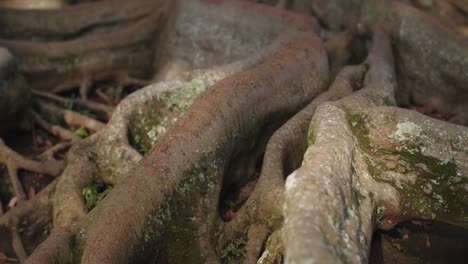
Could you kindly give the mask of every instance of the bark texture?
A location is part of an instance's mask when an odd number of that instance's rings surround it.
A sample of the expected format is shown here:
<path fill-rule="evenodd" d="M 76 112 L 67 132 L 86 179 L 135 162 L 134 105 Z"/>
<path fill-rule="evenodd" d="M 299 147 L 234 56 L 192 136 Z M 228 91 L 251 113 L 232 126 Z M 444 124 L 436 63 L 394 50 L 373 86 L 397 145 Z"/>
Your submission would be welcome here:
<path fill-rule="evenodd" d="M 373 233 L 377 229 L 387 230 L 407 219 L 429 219 L 467 228 L 468 192 L 468 127 L 468 42 L 465 32 L 467 7 L 460 1 L 391 1 L 387 0 L 273 1 L 200 0 L 174 1 L 115 1 L 85 3 L 54 10 L 0 10 L 0 45 L 10 48 L 12 55 L 0 48 L 0 100 L 16 100 L 13 96 L 3 97 L 1 91 L 16 91 L 23 83 L 20 74 L 24 75 L 37 98 L 61 101 L 47 92 L 61 92 L 80 87 L 81 102 L 112 116 L 107 124 L 93 123 L 95 133 L 88 138 L 74 141 L 59 177 L 33 199 L 23 202 L 0 217 L 0 228 L 6 228 L 17 256 L 26 263 L 243 263 L 368 263 Z M 123 83 L 142 82 L 142 78 L 150 84 L 126 97 L 113 111 L 89 103 L 87 98 L 93 82 L 115 79 Z M 112 188 L 108 195 L 94 207 L 87 204 L 84 190 L 95 182 Z M 53 224 L 53 233 L 39 246 L 19 246 L 38 229 Z M 22 234 L 16 234 L 24 221 L 32 223 Z M 406 108 L 444 118 L 438 120 Z M 273 7 L 251 2 L 265 2 Z M 19 111 L 7 106 L 11 113 Z"/>

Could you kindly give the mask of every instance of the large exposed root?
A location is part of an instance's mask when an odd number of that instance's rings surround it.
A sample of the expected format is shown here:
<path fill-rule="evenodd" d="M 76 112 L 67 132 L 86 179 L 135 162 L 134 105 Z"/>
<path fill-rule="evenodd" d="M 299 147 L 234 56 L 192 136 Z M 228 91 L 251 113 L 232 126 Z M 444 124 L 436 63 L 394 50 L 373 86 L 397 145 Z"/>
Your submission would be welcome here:
<path fill-rule="evenodd" d="M 205 76 L 208 85 L 233 74 L 233 76 L 217 83 L 201 96 L 168 132 L 166 136 L 159 137 L 155 147 L 127 177 L 119 179 L 112 192 L 75 227 L 71 226 L 69 230 L 76 235 L 75 245 L 84 245 L 70 250 L 82 256 L 81 260 L 89 263 L 111 258 L 115 261 L 133 261 L 156 258 L 162 260 L 167 258 L 172 245 L 181 249 L 180 258 L 189 257 L 195 261 L 200 258 L 208 261 L 216 259 L 216 246 L 210 244 L 214 229 L 207 223 L 218 223 L 216 190 L 220 190 L 223 171 L 233 156 L 244 151 L 243 145 L 260 134 L 262 128 L 269 126 L 278 126 L 280 122 L 303 106 L 323 89 L 328 75 L 324 49 L 310 30 L 307 33 L 288 33 L 275 42 L 272 51 L 241 63 L 223 67 L 223 71 L 201 72 L 196 82 L 201 82 Z M 156 97 L 165 98 L 169 97 L 156 88 L 173 87 L 169 81 L 150 86 L 130 96 L 120 104 L 119 109 L 129 105 L 136 106 L 133 102 L 139 98 L 139 106 L 144 107 L 140 100 L 151 100 Z M 56 255 L 44 252 L 63 242 L 66 236 L 52 235 L 31 257 L 32 262 L 49 261 Z M 191 205 L 178 202 L 187 199 L 193 200 L 192 194 L 203 192 L 204 181 L 212 182 L 205 200 L 202 195 L 194 208 L 180 215 L 179 206 Z M 117 108 L 108 127 L 117 126 L 125 129 L 127 122 Z M 197 246 L 201 252 L 187 248 L 182 240 L 191 240 L 192 232 L 198 233 Z M 106 128 L 86 141 L 96 140 L 94 144 L 101 150 L 98 138 L 106 132 Z M 113 222 L 92 221 L 100 214 L 109 215 Z M 124 248 L 114 242 L 122 240 L 109 235 L 125 237 L 127 242 Z M 143 181 L 146 188 L 151 188 L 152 192 L 141 192 L 138 187 Z M 244 10 L 244 6 L 228 2 L 232 9 Z M 150 249 L 158 244 L 163 247 L 156 254 Z M 181 220 L 180 224 L 168 222 L 166 217 Z M 154 171 L 155 177 L 146 177 L 146 170 Z M 166 237 L 173 237 L 172 242 L 160 244 Z M 123 221 L 134 228 L 121 229 Z M 70 178 L 64 173 L 58 182 L 65 181 Z M 186 161 L 179 160 L 179 154 L 186 154 Z M 95 244 L 94 237 L 100 237 L 100 245 Z M 188 237 L 173 238 L 182 232 Z M 235 74 L 247 67 L 253 67 L 248 71 Z M 250 118 L 253 108 L 255 113 L 255 120 Z M 308 69 L 302 75 L 298 69 Z M 174 233 L 169 232 L 169 226 L 173 226 Z M 96 162 L 101 166 L 98 153 Z M 175 162 L 180 165 L 175 167 L 170 165 Z M 132 217 L 122 216 L 131 212 Z M 113 210 L 115 203 L 121 204 Z M 251 98 L 245 102 L 244 96 Z M 114 214 L 119 217 L 112 217 L 108 214 Z M 193 140 L 194 134 L 199 139 Z M 186 222 L 190 217 L 192 222 Z M 120 192 L 126 193 L 123 197 Z"/>
<path fill-rule="evenodd" d="M 124 1 L 114 1 L 107 3 L 84 4 L 68 8 L 64 11 L 34 10 L 30 11 L 10 10 L 2 11 L 2 28 L 9 28 L 2 35 L 8 36 L 10 33 L 20 37 L 23 29 L 30 34 L 36 32 L 38 37 L 42 34 L 53 34 L 60 39 L 53 41 L 46 39 L 35 41 L 19 39 L 0 39 L 0 45 L 9 48 L 14 55 L 18 57 L 20 70 L 35 89 L 58 92 L 81 87 L 82 93 L 82 99 L 86 98 L 86 93 L 90 86 L 90 80 L 96 81 L 114 79 L 121 77 L 123 72 L 134 77 L 145 78 L 151 74 L 152 61 L 159 34 L 164 28 L 168 19 L 168 12 L 174 1 L 154 1 L 141 0 L 130 3 Z M 61 39 L 60 35 L 72 34 L 70 38 Z M 38 17 L 42 18 L 43 24 L 35 22 Z M 117 27 L 105 23 L 117 23 Z M 96 33 L 92 30 L 105 32 Z M 70 23 L 63 23 L 64 19 Z M 123 24 L 119 25 L 119 19 Z"/>
<path fill-rule="evenodd" d="M 387 229 L 404 220 L 415 218 L 427 218 L 467 226 L 463 216 L 468 202 L 464 183 L 459 182 L 466 173 L 466 153 L 461 142 L 467 142 L 467 128 L 446 124 L 407 110 L 389 107 L 378 107 L 385 104 L 395 104 L 396 76 L 389 39 L 376 30 L 373 40 L 373 49 L 366 63 L 369 67 L 361 90 L 335 103 L 325 103 L 318 108 L 311 123 L 309 134 L 309 147 L 305 155 L 303 166 L 288 177 L 286 185 L 285 235 L 286 253 L 286 262 L 298 263 L 316 260 L 328 262 L 346 261 L 360 263 L 367 261 L 373 230 L 378 227 Z M 437 174 L 436 187 L 430 181 Z"/>
<path fill-rule="evenodd" d="M 246 203 L 240 210 L 232 221 L 226 224 L 225 231 L 225 235 L 221 244 L 225 244 L 236 236 L 248 230 L 250 225 L 261 224 L 268 228 L 269 232 L 279 229 L 282 225 L 283 220 L 284 186 L 285 179 L 287 175 L 300 166 L 304 154 L 307 146 L 307 129 L 317 106 L 324 102 L 338 99 L 351 93 L 360 87 L 361 80 L 365 70 L 365 66 L 351 66 L 341 72 L 336 78 L 330 89 L 316 98 L 305 108 L 287 122 L 272 135 L 266 147 L 261 174 L 252 193 Z"/>
<path fill-rule="evenodd" d="M 425 9 L 412 1 L 357 0 L 305 1 L 267 1 L 280 7 L 313 12 L 322 26 L 320 30 L 312 18 L 242 1 L 195 1 L 161 1 L 137 1 L 129 6 L 129 20 L 110 28 L 94 20 L 103 10 L 89 13 L 89 25 L 83 21 L 50 30 L 18 21 L 13 10 L 0 20 L 25 26 L 11 31 L 0 30 L 2 36 L 19 35 L 17 40 L 0 40 L 22 55 L 23 72 L 33 79 L 64 66 L 56 61 L 39 69 L 29 59 L 38 55 L 24 32 L 35 32 L 44 43 L 55 38 L 58 50 L 55 54 L 44 53 L 43 61 L 70 56 L 80 62 L 67 66 L 70 71 L 60 77 L 73 76 L 69 83 L 56 79 L 58 91 L 81 87 L 81 99 L 70 100 L 47 92 L 35 90 L 39 112 L 54 112 L 70 126 L 82 126 L 96 133 L 81 141 L 35 116 L 45 129 L 71 141 L 59 143 L 43 154 L 53 160 L 54 152 L 73 144 L 67 156 L 68 163 L 60 177 L 31 201 L 23 201 L 0 217 L 0 227 L 7 227 L 18 258 L 22 260 L 32 253 L 26 263 L 110 263 L 171 262 L 210 263 L 240 261 L 251 263 L 367 262 L 374 229 L 388 229 L 405 220 L 417 218 L 429 219 L 467 227 L 465 216 L 468 204 L 466 180 L 468 133 L 466 127 L 446 123 L 397 106 L 434 108 L 455 123 L 466 124 L 466 91 L 468 60 L 467 39 L 420 11 Z M 128 96 L 114 109 L 90 101 L 88 94 L 93 88 L 91 81 L 114 78 L 123 83 L 146 83 L 140 77 L 153 78 L 154 83 Z M 52 223 L 56 230 L 34 251 L 23 237 Z M 74 103 L 95 112 L 106 125 L 73 111 L 60 108 L 50 102 L 64 106 Z M 95 53 L 95 44 L 86 41 L 99 39 L 99 30 L 112 32 L 110 40 Z M 26 233 L 17 233 L 25 218 L 32 223 Z M 98 89 L 95 93 L 105 102 L 114 101 Z M 112 22 L 125 15 L 117 12 L 107 18 Z M 88 43 L 90 49 L 76 49 L 78 43 Z M 115 36 L 123 46 L 114 50 Z M 99 63 L 89 63 L 89 58 L 97 55 Z M 133 63 L 137 64 L 134 74 L 127 74 Z M 61 12 L 51 11 L 51 21 Z M 458 11 L 464 7 L 454 0 Z M 36 205 L 43 213 L 32 210 Z M 16 171 L 19 165 L 9 165 Z M 327 42 L 322 43 L 315 33 Z"/>

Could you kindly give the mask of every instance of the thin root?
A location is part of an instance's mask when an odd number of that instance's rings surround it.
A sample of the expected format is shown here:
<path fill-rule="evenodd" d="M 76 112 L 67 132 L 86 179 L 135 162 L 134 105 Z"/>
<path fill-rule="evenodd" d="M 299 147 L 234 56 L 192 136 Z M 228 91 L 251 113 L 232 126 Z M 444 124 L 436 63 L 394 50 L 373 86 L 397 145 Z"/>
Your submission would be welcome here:
<path fill-rule="evenodd" d="M 12 244 L 14 251 L 20 262 L 20 263 L 24 263 L 25 261 L 28 256 L 24 248 L 23 243 L 21 237 L 18 232 L 19 231 L 12 231 Z"/>
<path fill-rule="evenodd" d="M 79 141 L 80 137 L 74 134 L 73 132 L 66 129 L 60 126 L 54 125 L 51 124 L 44 120 L 38 113 L 34 112 L 33 111 L 33 115 L 36 123 L 41 127 L 53 135 L 58 137 L 64 140 L 69 140 L 73 142 Z"/>
<path fill-rule="evenodd" d="M 88 100 L 76 99 L 70 99 L 51 93 L 36 90 L 32 90 L 33 94 L 41 99 L 57 103 L 61 105 L 62 107 L 66 107 L 72 105 L 76 105 L 79 107 L 92 111 L 98 115 L 105 117 L 106 120 L 109 120 L 112 115 L 112 107 L 102 104 L 94 102 Z"/>
<path fill-rule="evenodd" d="M 71 110 L 63 109 L 54 105 L 41 102 L 38 102 L 38 105 L 42 108 L 55 113 L 58 113 L 69 126 L 84 127 L 88 129 L 96 132 L 102 129 L 105 125 L 101 122 L 95 119 L 88 117 L 77 112 Z"/>
<path fill-rule="evenodd" d="M 41 162 L 28 159 L 22 156 L 5 145 L 3 140 L 0 138 L 0 162 L 4 164 L 9 168 L 22 169 L 28 170 L 34 172 L 41 174 L 45 174 L 53 176 L 58 176 L 62 171 L 64 166 L 63 162 L 52 159 Z"/>

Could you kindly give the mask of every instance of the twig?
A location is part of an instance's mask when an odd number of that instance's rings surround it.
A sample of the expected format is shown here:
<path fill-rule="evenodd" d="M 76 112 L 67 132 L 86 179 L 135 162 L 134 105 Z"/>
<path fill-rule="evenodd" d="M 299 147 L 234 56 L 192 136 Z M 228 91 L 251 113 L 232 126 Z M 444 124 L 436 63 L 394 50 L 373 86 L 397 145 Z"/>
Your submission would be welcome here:
<path fill-rule="evenodd" d="M 44 100 L 46 100 L 61 104 L 62 107 L 66 107 L 70 105 L 76 104 L 78 106 L 82 108 L 88 109 L 92 111 L 101 116 L 104 116 L 108 121 L 112 115 L 112 107 L 103 104 L 92 102 L 88 100 L 76 99 L 70 99 L 46 92 L 34 90 L 32 90 L 33 94 Z"/>
<path fill-rule="evenodd" d="M 5 257 L 0 257 L 0 263 L 18 263 L 18 259 Z"/>
<path fill-rule="evenodd" d="M 43 174 L 54 176 L 58 176 L 63 169 L 64 163 L 59 161 L 53 160 L 49 160 L 41 162 L 36 161 L 28 159 L 22 156 L 14 151 L 4 144 L 3 140 L 0 138 L 0 162 L 4 163 L 8 168 L 11 166 L 17 169 L 24 169 L 38 173 Z"/>
<path fill-rule="evenodd" d="M 12 230 L 12 246 L 14 250 L 16 255 L 21 263 L 24 263 L 28 256 L 25 250 L 23 245 L 22 240 L 17 230 Z"/>
<path fill-rule="evenodd" d="M 44 120 L 38 113 L 34 112 L 33 111 L 33 116 L 35 120 L 36 123 L 44 129 L 53 135 L 58 137 L 64 140 L 69 140 L 73 142 L 80 140 L 80 137 L 75 134 L 72 132 L 60 126 L 54 125 L 51 124 Z"/>
<path fill-rule="evenodd" d="M 91 80 L 87 78 L 86 78 L 81 82 L 79 90 L 81 99 L 83 100 L 87 100 L 87 96 L 92 86 Z"/>
<path fill-rule="evenodd" d="M 108 104 L 113 104 L 113 100 L 100 89 L 98 89 L 100 88 L 96 89 L 96 94 L 97 96 Z"/>
<path fill-rule="evenodd" d="M 55 112 L 61 115 L 64 121 L 70 126 L 76 126 L 80 127 L 82 126 L 87 128 L 95 132 L 100 130 L 106 125 L 101 122 L 92 118 L 86 116 L 71 110 L 67 110 L 47 103 L 38 102 L 39 106 L 47 110 Z"/>
<path fill-rule="evenodd" d="M 68 142 L 61 142 L 51 147 L 42 153 L 40 156 L 47 157 L 47 159 L 55 159 L 54 156 L 54 154 L 58 152 L 71 146 L 74 143 Z"/>
<path fill-rule="evenodd" d="M 22 201 L 26 200 L 26 195 L 23 188 L 18 176 L 18 168 L 16 164 L 14 162 L 10 161 L 11 162 L 7 162 L 7 166 L 8 172 L 13 189 L 18 200 L 18 201 Z"/>

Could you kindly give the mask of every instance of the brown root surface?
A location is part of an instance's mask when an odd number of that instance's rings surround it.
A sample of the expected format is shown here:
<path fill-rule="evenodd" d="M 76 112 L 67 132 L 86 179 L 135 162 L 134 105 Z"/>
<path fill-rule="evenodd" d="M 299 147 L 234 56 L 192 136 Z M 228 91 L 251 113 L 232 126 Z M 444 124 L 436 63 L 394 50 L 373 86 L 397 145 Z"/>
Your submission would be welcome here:
<path fill-rule="evenodd" d="M 466 22 L 466 6 L 460 1 L 435 1 L 429 6 L 423 1 L 358 0 L 354 1 L 239 1 L 235 0 L 129 1 L 114 0 L 83 3 L 53 10 L 24 10 L 2 9 L 0 44 L 9 48 L 18 61 L 19 71 L 33 87 L 34 111 L 24 107 L 0 117 L 7 120 L 26 109 L 34 124 L 59 139 L 41 155 L 47 159 L 39 161 L 20 155 L 0 140 L 0 161 L 8 172 L 13 190 L 20 201 L 14 208 L 0 208 L 0 232 L 8 241 L 6 246 L 0 243 L 0 251 L 27 263 L 309 263 L 364 263 L 376 258 L 369 257 L 375 230 L 398 230 L 401 222 L 424 219 L 467 228 L 467 127 L 468 40 L 463 32 Z M 19 169 L 58 177 L 36 195 L 23 190 Z M 0 76 L 9 87 L 20 87 L 23 83 L 11 55 L 0 50 Z M 65 160 L 56 158 L 69 147 Z M 275 8 L 248 2 L 263 2 Z M 10 68 L 14 78 L 5 77 Z M 59 22 L 70 16 L 69 24 Z M 43 23 L 33 23 L 39 17 Z"/>

